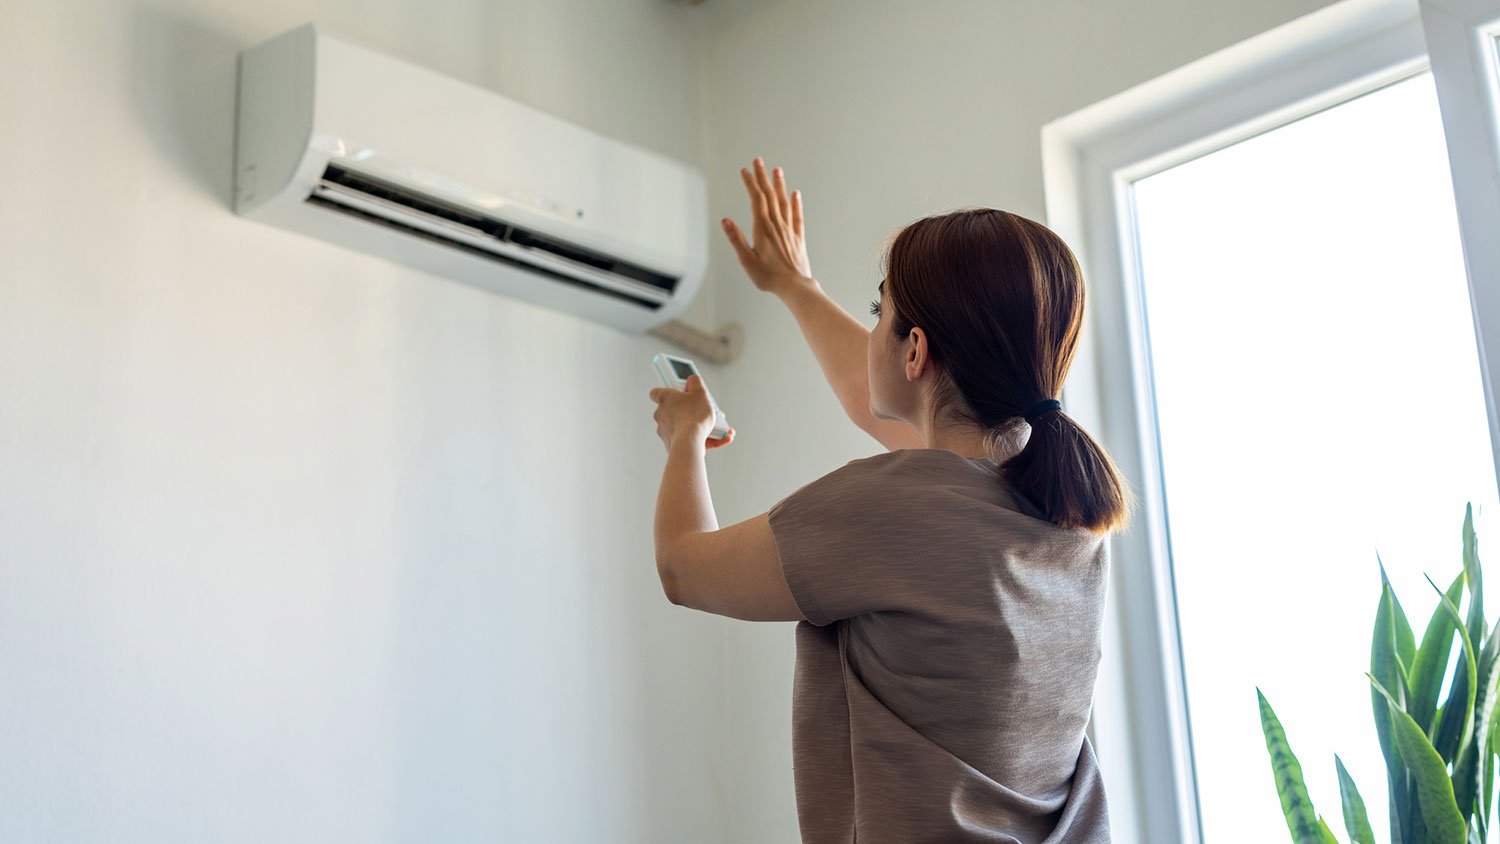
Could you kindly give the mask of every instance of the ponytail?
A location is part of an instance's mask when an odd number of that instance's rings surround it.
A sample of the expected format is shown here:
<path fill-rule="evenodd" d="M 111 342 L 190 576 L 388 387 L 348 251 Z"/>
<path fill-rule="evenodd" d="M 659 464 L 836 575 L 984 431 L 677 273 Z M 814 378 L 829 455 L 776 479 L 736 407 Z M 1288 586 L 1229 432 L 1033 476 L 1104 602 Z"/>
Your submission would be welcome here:
<path fill-rule="evenodd" d="M 1123 529 L 1128 526 L 1129 514 L 1128 489 L 1121 474 L 1105 450 L 1073 419 L 1060 410 L 1045 413 L 1032 422 L 1030 435 L 1021 451 L 1000 464 L 1002 474 L 1014 489 L 1040 508 L 1050 521 L 1064 528 L 1082 528 L 1097 534 Z"/>

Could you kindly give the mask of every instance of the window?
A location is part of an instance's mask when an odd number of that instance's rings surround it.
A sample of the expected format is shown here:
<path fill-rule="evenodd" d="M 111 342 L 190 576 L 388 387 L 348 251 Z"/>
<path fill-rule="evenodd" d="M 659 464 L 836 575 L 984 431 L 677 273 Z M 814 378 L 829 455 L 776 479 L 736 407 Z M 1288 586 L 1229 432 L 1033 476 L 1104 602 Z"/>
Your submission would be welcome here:
<path fill-rule="evenodd" d="M 1437 604 L 1424 572 L 1445 587 L 1460 568 L 1460 527 L 1466 502 L 1473 501 L 1482 549 L 1500 546 L 1500 523 L 1484 396 L 1437 96 L 1430 73 L 1423 73 L 1133 183 L 1133 196 L 1168 529 L 1168 543 L 1203 841 L 1213 844 L 1278 841 L 1287 835 L 1258 717 L 1257 685 L 1276 709 L 1300 760 L 1313 802 L 1335 824 L 1340 799 L 1333 758 L 1338 753 L 1365 794 L 1373 828 L 1387 830 L 1384 765 L 1369 713 L 1368 661 L 1371 621 L 1380 590 L 1377 550 L 1411 617 L 1425 621 Z"/>
<path fill-rule="evenodd" d="M 1046 126 L 1043 131 L 1048 223 L 1080 253 L 1090 290 L 1084 338 L 1063 395 L 1070 413 L 1101 438 L 1143 500 L 1135 525 L 1113 541 L 1105 651 L 1091 732 L 1104 774 L 1117 842 L 1287 841 L 1254 708 L 1253 686 L 1260 684 L 1281 714 L 1320 811 L 1339 827 L 1331 753 L 1339 752 L 1360 784 L 1372 815 L 1384 815 L 1384 785 L 1362 676 L 1376 591 L 1378 549 L 1414 619 L 1436 605 L 1422 574 L 1452 578 L 1463 502 L 1474 500 L 1482 549 L 1500 546 L 1500 503 L 1496 503 L 1496 379 L 1500 377 L 1500 124 L 1500 0 L 1373 0 L 1337 3 Z M 1254 627 L 1256 609 L 1280 622 L 1333 596 L 1347 617 L 1318 624 L 1316 655 L 1265 660 L 1256 647 L 1286 651 L 1297 638 Z M 1239 578 L 1246 566 L 1283 567 L 1295 557 L 1302 565 L 1259 582 Z M 1362 445 L 1352 432 L 1392 439 L 1385 447 Z M 1400 132 L 1371 129 L 1400 119 Z"/>

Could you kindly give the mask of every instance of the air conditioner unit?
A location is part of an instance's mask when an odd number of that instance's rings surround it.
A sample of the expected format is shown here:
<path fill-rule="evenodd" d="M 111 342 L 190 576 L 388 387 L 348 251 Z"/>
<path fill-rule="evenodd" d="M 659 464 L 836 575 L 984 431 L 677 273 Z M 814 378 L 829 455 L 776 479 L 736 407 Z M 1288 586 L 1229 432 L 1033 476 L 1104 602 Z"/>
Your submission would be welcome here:
<path fill-rule="evenodd" d="M 688 165 L 605 137 L 482 88 L 363 47 L 309 23 L 248 50 L 240 58 L 234 209 L 242 215 L 531 302 L 639 333 L 663 325 L 686 308 L 702 283 L 707 251 L 706 189 L 701 174 Z"/>

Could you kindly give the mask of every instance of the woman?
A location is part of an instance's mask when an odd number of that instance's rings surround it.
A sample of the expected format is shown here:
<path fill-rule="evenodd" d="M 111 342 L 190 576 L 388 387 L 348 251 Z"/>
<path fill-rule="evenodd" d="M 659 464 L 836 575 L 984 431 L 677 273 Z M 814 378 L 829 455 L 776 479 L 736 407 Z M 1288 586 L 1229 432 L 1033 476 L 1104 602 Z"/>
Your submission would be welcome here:
<path fill-rule="evenodd" d="M 752 283 L 787 303 L 849 416 L 890 451 L 854 461 L 798 489 L 759 516 L 719 530 L 712 508 L 704 465 L 705 449 L 728 443 L 706 440 L 714 419 L 697 375 L 682 390 L 652 389 L 658 431 L 669 450 L 654 525 L 659 576 L 672 603 L 747 620 L 797 620 L 793 716 L 795 791 L 803 842 L 1108 842 L 1109 835 L 1102 781 L 1085 731 L 1097 672 L 1109 534 L 1126 526 L 1133 498 L 1106 452 L 1059 408 L 1058 396 L 1077 346 L 1084 305 L 1082 276 L 1071 250 L 1047 227 L 1001 210 L 969 209 L 918 220 L 899 232 L 889 246 L 872 333 L 826 296 L 809 272 L 800 192 L 787 193 L 783 173 L 758 159 L 741 173 L 753 205 L 753 245 L 727 217 L 722 225 Z"/>

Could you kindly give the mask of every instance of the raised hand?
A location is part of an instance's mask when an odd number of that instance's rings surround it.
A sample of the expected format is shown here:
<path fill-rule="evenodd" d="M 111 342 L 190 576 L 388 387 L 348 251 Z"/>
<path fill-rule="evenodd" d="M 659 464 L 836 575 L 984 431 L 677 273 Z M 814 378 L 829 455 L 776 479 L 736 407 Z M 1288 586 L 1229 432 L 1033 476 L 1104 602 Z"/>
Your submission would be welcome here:
<path fill-rule="evenodd" d="M 731 218 L 725 217 L 721 223 L 742 267 L 758 289 L 780 295 L 791 285 L 811 283 L 811 274 L 804 233 L 802 201 L 800 191 L 787 192 L 783 170 L 778 167 L 768 173 L 763 158 L 757 157 L 753 163 L 754 171 L 741 167 L 741 174 L 751 201 L 753 245 L 747 243 L 742 230 Z"/>

